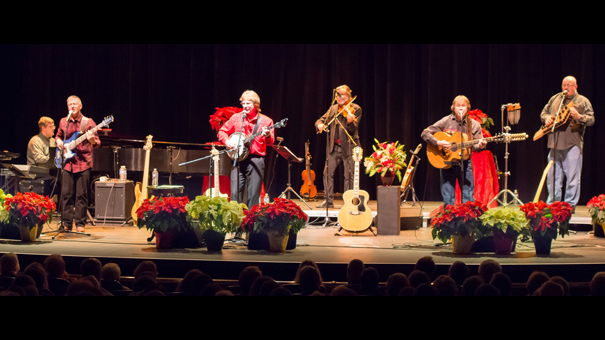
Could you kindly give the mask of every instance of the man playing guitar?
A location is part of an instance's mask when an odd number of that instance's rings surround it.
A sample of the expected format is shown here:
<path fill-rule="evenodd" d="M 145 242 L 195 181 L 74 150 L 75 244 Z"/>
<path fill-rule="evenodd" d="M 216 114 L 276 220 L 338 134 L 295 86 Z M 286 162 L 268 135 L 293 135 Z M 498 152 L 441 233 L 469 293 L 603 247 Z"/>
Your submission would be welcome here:
<path fill-rule="evenodd" d="M 423 130 L 421 137 L 427 142 L 445 149 L 449 149 L 452 145 L 448 141 L 442 140 L 438 140 L 433 134 L 439 131 L 450 132 L 460 132 L 471 136 L 475 139 L 479 139 L 483 138 L 480 124 L 472 119 L 467 119 L 467 114 L 470 109 L 470 102 L 466 96 L 457 96 L 453 101 L 451 108 L 451 113 L 430 126 Z M 444 169 L 440 169 L 441 189 L 441 193 L 445 204 L 455 204 L 455 189 L 456 181 L 463 172 L 464 176 L 464 184 L 462 190 L 462 203 L 469 201 L 474 201 L 474 191 L 473 172 L 471 160 L 467 159 L 462 162 L 462 169 L 460 169 L 460 164 Z M 484 149 L 486 143 L 483 139 L 472 147 L 476 150 Z M 470 121 L 470 129 L 468 127 Z"/>

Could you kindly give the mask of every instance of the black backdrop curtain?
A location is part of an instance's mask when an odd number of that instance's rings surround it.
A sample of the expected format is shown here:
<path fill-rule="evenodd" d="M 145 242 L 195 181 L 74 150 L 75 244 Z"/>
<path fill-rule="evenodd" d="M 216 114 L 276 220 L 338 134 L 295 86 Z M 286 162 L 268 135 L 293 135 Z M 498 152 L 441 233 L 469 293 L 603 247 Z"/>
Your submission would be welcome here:
<path fill-rule="evenodd" d="M 600 176 L 604 155 L 598 149 L 599 117 L 605 78 L 605 49 L 603 45 L 428 44 L 292 45 L 265 44 L 257 45 L 223 44 L 201 45 L 179 44 L 92 44 L 88 45 L 21 44 L 0 46 L 2 86 L 2 126 L 1 149 L 22 153 L 15 163 L 25 163 L 27 141 L 38 132 L 37 123 L 40 116 L 49 116 L 57 122 L 67 113 L 66 98 L 74 93 L 82 98 L 84 113 L 99 122 L 108 114 L 116 117 L 111 126 L 114 132 L 143 138 L 151 133 L 157 141 L 202 143 L 217 140 L 208 120 L 216 107 L 239 106 L 239 97 L 244 90 L 251 89 L 260 94 L 262 111 L 277 121 L 288 117 L 288 125 L 275 133 L 284 138 L 283 144 L 300 157 L 304 157 L 304 145 L 308 139 L 318 190 L 323 190 L 322 177 L 325 155 L 325 135 L 316 133 L 313 122 L 329 108 L 334 87 L 344 84 L 349 85 L 363 110 L 360 135 L 365 157 L 372 152 L 373 140 L 403 142 L 408 152 L 422 142 L 420 136 L 423 129 L 448 113 L 453 98 L 461 93 L 470 99 L 472 109 L 479 109 L 495 120 L 492 134 L 502 131 L 501 106 L 508 103 L 521 103 L 520 124 L 512 126 L 512 133 L 525 132 L 530 135 L 528 141 L 509 143 L 509 190 L 517 189 L 523 202 L 532 200 L 547 162 L 546 137 L 534 142 L 530 138 L 540 127 L 539 114 L 550 96 L 560 91 L 562 78 L 570 74 L 578 79 L 578 92 L 590 98 L 596 113 L 596 124 L 586 130 L 580 204 L 585 204 L 593 196 L 605 192 Z M 440 201 L 439 175 L 422 154 L 414 184 L 418 199 Z M 266 185 L 272 198 L 286 188 L 287 162 L 271 150 L 268 157 Z M 378 179 L 364 174 L 362 165 L 360 184 L 375 199 Z M 292 167 L 292 188 L 300 188 L 304 162 Z M 492 144 L 488 147 L 497 157 L 500 170 L 504 170 L 504 144 Z M 336 191 L 342 192 L 341 178 L 337 178 Z"/>

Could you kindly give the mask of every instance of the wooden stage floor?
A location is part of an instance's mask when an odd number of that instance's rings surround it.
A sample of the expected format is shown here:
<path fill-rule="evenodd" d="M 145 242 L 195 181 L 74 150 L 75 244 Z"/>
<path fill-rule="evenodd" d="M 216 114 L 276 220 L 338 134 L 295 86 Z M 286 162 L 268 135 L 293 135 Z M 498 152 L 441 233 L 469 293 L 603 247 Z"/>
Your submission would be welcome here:
<path fill-rule="evenodd" d="M 399 235 L 375 235 L 368 230 L 361 233 L 350 233 L 340 230 L 335 218 L 343 203 L 335 202 L 335 209 L 328 209 L 331 217 L 326 224 L 325 210 L 314 207 L 319 202 L 309 202 L 310 210 L 304 203 L 300 204 L 308 212 L 310 223 L 297 234 L 297 247 L 282 254 L 248 249 L 242 240 L 228 240 L 221 252 L 209 252 L 205 248 L 156 250 L 154 241 L 148 241 L 149 231 L 131 225 L 99 220 L 95 221 L 95 225 L 88 225 L 85 231 L 91 235 L 57 233 L 56 221 L 44 227 L 42 236 L 34 243 L 23 243 L 17 240 L 0 239 L 1 252 L 16 252 L 22 261 L 42 261 L 45 256 L 56 253 L 65 256 L 69 271 L 77 273 L 79 260 L 89 257 L 98 257 L 103 263 L 116 262 L 120 264 L 124 275 L 130 275 L 135 266 L 143 260 L 150 259 L 158 263 L 160 275 L 167 277 L 181 277 L 188 269 L 197 268 L 210 274 L 216 279 L 236 279 L 240 270 L 249 265 L 258 265 L 267 274 L 278 280 L 293 280 L 298 264 L 304 260 L 313 260 L 319 264 L 326 281 L 344 281 L 347 263 L 352 259 L 362 259 L 367 266 L 376 267 L 385 281 L 390 273 L 400 271 L 409 274 L 417 260 L 424 256 L 432 256 L 441 272 L 447 272 L 447 268 L 455 261 L 463 261 L 474 269 L 483 260 L 492 258 L 500 262 L 512 278 L 516 273 L 522 281 L 535 269 L 547 269 L 551 275 L 577 275 L 579 280 L 590 280 L 596 271 L 605 270 L 605 238 L 595 237 L 586 221 L 588 215 L 585 207 L 579 207 L 571 220 L 575 227 L 569 236 L 553 241 L 551 256 L 536 256 L 532 242 L 518 242 L 514 253 L 507 256 L 497 256 L 493 253 L 453 254 L 449 243 L 445 245 L 431 237 L 431 229 L 425 225 L 412 230 L 401 230 Z M 422 215 L 427 216 L 440 202 L 422 202 Z M 370 208 L 375 212 L 376 202 L 370 202 Z M 421 203 L 416 202 L 417 212 Z"/>

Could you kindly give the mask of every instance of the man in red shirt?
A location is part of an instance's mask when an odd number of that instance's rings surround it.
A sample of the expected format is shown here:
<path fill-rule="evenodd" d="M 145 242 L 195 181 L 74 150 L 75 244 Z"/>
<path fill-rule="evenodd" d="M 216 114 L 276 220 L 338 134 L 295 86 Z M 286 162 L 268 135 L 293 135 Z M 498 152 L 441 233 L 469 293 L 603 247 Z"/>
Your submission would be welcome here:
<path fill-rule="evenodd" d="M 240 102 L 244 111 L 233 115 L 219 130 L 217 135 L 219 141 L 225 145 L 228 149 L 236 149 L 238 141 L 229 139 L 229 136 L 235 132 L 242 132 L 248 137 L 256 131 L 262 131 L 262 134 L 255 138 L 249 145 L 249 154 L 246 159 L 237 162 L 231 171 L 231 199 L 240 203 L 245 203 L 249 209 L 260 202 L 260 194 L 264 176 L 265 166 L 266 146 L 273 144 L 275 140 L 274 129 L 266 128 L 273 125 L 273 120 L 267 116 L 260 113 L 260 98 L 254 91 L 248 90 L 240 96 Z M 244 201 L 244 190 L 246 193 L 246 200 Z"/>
<path fill-rule="evenodd" d="M 89 131 L 96 126 L 95 122 L 90 118 L 86 117 L 81 113 L 82 105 L 81 99 L 76 96 L 70 96 L 67 100 L 67 104 L 70 115 L 61 119 L 55 139 L 58 150 L 64 147 L 64 140 L 71 138 L 73 134 L 79 131 L 86 136 L 86 140 L 77 145 L 72 151 L 76 155 L 68 160 L 62 165 L 61 212 L 62 228 L 68 231 L 72 231 L 72 224 L 75 223 L 77 232 L 84 232 L 85 222 L 87 214 L 90 177 L 93 163 L 92 158 L 92 149 L 100 147 L 100 140 L 97 134 Z"/>

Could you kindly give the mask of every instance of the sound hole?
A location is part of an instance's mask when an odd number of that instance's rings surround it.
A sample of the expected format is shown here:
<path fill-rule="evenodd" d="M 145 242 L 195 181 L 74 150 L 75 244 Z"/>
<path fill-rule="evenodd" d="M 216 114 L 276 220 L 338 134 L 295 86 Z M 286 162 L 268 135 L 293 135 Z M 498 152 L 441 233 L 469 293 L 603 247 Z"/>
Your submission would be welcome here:
<path fill-rule="evenodd" d="M 359 205 L 360 203 L 360 199 L 356 197 L 357 198 L 353 198 L 352 203 L 354 205 Z"/>

